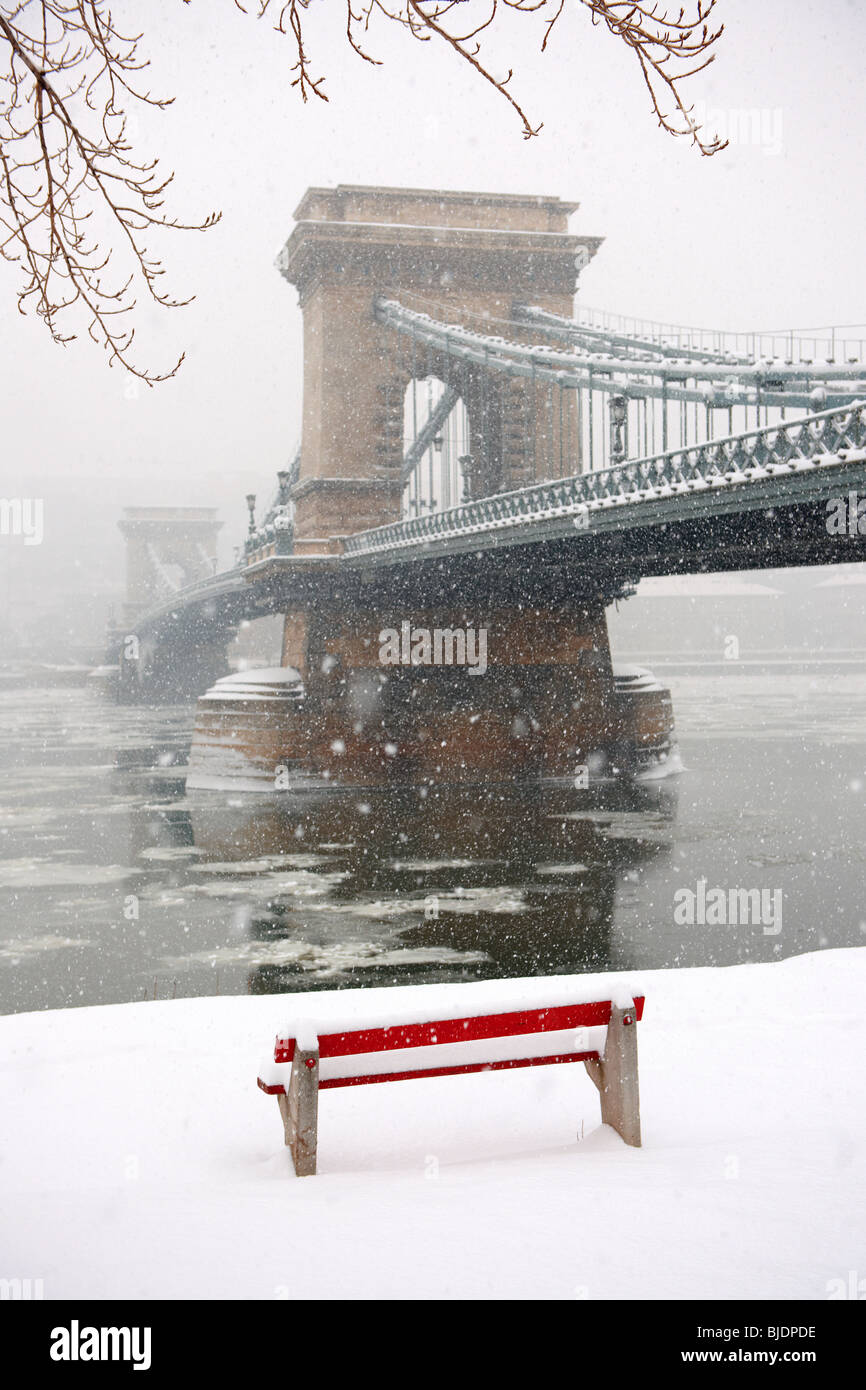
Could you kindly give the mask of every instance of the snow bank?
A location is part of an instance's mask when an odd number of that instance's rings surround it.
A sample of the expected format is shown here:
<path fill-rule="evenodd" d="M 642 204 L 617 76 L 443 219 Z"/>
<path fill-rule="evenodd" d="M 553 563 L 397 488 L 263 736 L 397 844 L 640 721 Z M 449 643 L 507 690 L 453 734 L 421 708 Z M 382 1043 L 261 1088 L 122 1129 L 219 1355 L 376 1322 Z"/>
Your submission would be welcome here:
<path fill-rule="evenodd" d="M 3 1114 L 0 1276 L 43 1278 L 46 1297 L 285 1298 L 826 1298 L 828 1282 L 862 1268 L 866 1219 L 860 1194 L 866 1144 L 863 1068 L 866 951 L 825 951 L 770 965 L 641 972 L 648 1003 L 639 1034 L 644 1148 L 632 1151 L 599 1123 L 597 1093 L 581 1066 L 506 1071 L 322 1092 L 318 1177 L 293 1177 L 275 1101 L 255 1088 L 256 1065 L 288 1018 L 312 1012 L 310 995 L 182 1000 L 11 1016 L 0 1019 L 0 1106 Z M 459 990 L 528 1003 L 569 991 L 566 977 L 556 979 L 316 993 L 316 1023 L 437 1010 Z M 603 976 L 608 992 L 634 983 L 624 974 Z M 573 981 L 584 995 L 587 976 Z"/>

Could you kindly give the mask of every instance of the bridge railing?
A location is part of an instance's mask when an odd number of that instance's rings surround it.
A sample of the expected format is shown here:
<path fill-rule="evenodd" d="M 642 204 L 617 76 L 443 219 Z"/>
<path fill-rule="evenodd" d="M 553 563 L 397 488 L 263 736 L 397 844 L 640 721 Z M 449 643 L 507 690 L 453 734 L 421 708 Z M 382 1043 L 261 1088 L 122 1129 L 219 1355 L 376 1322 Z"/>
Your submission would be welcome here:
<path fill-rule="evenodd" d="M 294 542 L 294 505 L 291 494 L 299 478 L 301 459 L 299 442 L 292 453 L 292 462 L 289 467 L 278 474 L 278 485 L 259 522 L 250 529 L 244 541 L 244 551 L 245 563 L 250 564 L 268 554 L 288 555 L 292 553 Z"/>
<path fill-rule="evenodd" d="M 151 626 L 161 618 L 177 610 L 222 594 L 226 591 L 243 587 L 245 583 L 245 566 L 238 565 L 182 587 L 169 597 L 155 604 L 137 617 L 134 626 L 136 632 Z"/>
<path fill-rule="evenodd" d="M 360 533 L 347 539 L 344 552 L 351 557 L 394 551 L 446 539 L 483 533 L 570 516 L 576 527 L 590 529 L 592 512 L 716 488 L 739 485 L 838 462 L 852 451 L 866 451 L 866 401 L 842 408 L 820 412 L 755 430 L 628 461 L 595 472 L 579 474 L 488 497 L 449 510 Z"/>

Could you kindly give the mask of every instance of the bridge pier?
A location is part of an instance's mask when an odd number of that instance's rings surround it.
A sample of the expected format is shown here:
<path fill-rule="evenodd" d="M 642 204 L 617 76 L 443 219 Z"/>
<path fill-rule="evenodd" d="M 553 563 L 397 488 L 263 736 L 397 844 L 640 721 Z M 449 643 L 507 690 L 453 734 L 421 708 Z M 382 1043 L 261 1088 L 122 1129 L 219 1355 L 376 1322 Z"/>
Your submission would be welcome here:
<path fill-rule="evenodd" d="M 228 677 L 200 701 L 188 786 L 212 787 L 239 779 L 250 789 L 266 791 L 413 788 L 444 789 L 519 783 L 582 789 L 600 777 L 633 772 L 670 750 L 673 730 L 669 696 L 660 687 L 644 682 L 637 698 L 618 681 L 612 667 L 605 610 L 608 594 L 569 587 L 569 575 L 547 584 L 548 594 L 522 592 L 518 568 L 498 592 L 476 590 L 460 581 L 426 584 L 407 574 L 347 585 L 344 577 L 324 584 L 286 611 L 282 670 Z"/>
<path fill-rule="evenodd" d="M 315 771 L 336 783 L 464 783 L 575 778 L 580 767 L 600 770 L 617 738 L 617 705 L 603 605 L 577 601 L 533 610 L 489 601 L 468 605 L 453 602 L 414 608 L 385 603 L 374 610 L 361 606 L 287 615 L 284 661 L 303 673 Z"/>
<path fill-rule="evenodd" d="M 118 664 L 117 701 L 122 704 L 179 704 L 193 701 L 229 670 L 227 650 L 236 630 L 222 626 L 186 633 L 181 641 L 173 631 L 170 640 L 140 638 L 133 632 L 120 639 Z"/>

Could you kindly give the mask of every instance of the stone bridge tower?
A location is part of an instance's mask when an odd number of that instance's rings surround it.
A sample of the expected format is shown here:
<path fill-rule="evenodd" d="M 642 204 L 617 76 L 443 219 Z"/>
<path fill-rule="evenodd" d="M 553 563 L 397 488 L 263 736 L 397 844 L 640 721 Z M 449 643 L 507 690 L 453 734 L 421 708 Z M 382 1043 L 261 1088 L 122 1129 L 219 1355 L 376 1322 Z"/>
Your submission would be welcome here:
<path fill-rule="evenodd" d="M 168 507 L 125 508 L 119 527 L 126 541 L 126 595 L 122 623 L 131 630 L 139 614 L 170 595 L 175 590 L 214 574 L 217 561 L 217 535 L 222 526 L 215 508 Z"/>
<path fill-rule="evenodd" d="M 222 525 L 214 508 L 174 507 L 126 507 L 119 527 L 126 540 L 126 596 L 120 624 L 109 633 L 109 647 L 118 659 L 118 698 L 122 702 L 187 700 L 227 671 L 226 648 L 234 633 L 217 618 L 198 612 L 183 629 L 183 640 L 162 641 L 158 623 L 146 623 L 147 632 L 138 632 L 139 619 L 161 603 L 170 603 L 174 592 L 213 575 L 217 567 L 217 535 Z"/>
<path fill-rule="evenodd" d="M 513 302 L 525 302 L 570 316 L 579 267 L 598 250 L 600 238 L 569 235 L 566 221 L 579 205 L 548 197 L 430 191 L 341 185 L 334 189 L 309 188 L 297 209 L 295 227 L 278 260 L 283 276 L 298 289 L 304 320 L 304 391 L 301 466 L 293 491 L 296 553 L 320 553 L 339 548 L 335 538 L 400 518 L 404 395 L 411 378 L 434 374 L 443 380 L 454 368 L 424 352 L 416 359 L 411 340 L 376 322 L 372 306 L 377 296 L 391 297 L 432 317 L 509 338 Z M 497 379 L 494 374 L 463 370 L 456 384 L 469 416 L 474 496 L 527 483 L 525 437 L 565 426 L 549 419 L 544 393 L 524 381 Z M 520 342 L 534 341 L 530 330 L 519 328 Z"/>

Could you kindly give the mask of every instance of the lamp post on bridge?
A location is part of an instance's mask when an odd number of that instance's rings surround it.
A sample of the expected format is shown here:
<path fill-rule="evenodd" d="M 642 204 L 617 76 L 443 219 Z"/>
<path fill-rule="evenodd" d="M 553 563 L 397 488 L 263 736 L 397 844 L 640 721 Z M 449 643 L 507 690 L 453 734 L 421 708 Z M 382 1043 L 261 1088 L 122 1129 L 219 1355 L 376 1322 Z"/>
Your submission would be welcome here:
<path fill-rule="evenodd" d="M 249 523 L 248 532 L 250 536 L 255 532 L 255 521 L 254 516 L 256 497 L 255 493 L 246 495 L 246 502 L 249 513 Z"/>
<path fill-rule="evenodd" d="M 627 398 L 623 395 L 611 395 L 610 402 L 611 457 L 611 463 L 615 465 L 620 463 L 624 460 L 627 451 L 625 441 L 627 422 Z"/>

